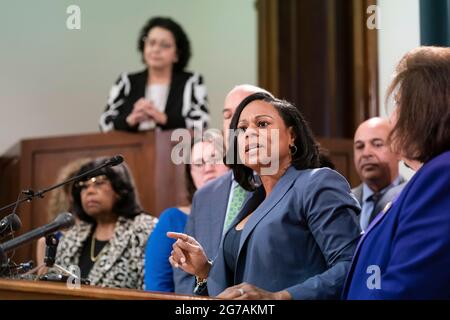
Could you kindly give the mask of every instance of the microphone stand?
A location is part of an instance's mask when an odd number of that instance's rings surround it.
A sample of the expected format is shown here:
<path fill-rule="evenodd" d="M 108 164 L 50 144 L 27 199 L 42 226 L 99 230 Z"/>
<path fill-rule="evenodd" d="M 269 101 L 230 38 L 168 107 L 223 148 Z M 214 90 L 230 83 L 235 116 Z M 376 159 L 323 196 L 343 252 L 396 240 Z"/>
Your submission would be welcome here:
<path fill-rule="evenodd" d="M 123 158 L 120 154 L 106 160 L 103 164 L 84 173 L 71 178 L 67 180 L 49 187 L 43 189 L 36 192 L 31 189 L 25 190 L 20 193 L 27 195 L 25 197 L 20 199 L 20 194 L 16 201 L 0 208 L 0 212 L 7 209 L 14 207 L 14 213 L 20 204 L 24 202 L 30 202 L 36 197 L 43 198 L 45 193 L 69 183 L 73 182 L 81 178 L 89 175 L 105 167 L 110 166 L 115 166 L 123 162 Z M 9 257 L 8 259 L 0 247 L 0 278 L 6 274 L 10 274 L 13 267 L 20 269 L 18 270 L 27 271 L 33 267 L 28 263 L 19 265 L 18 267 L 15 265 L 12 266 Z M 79 277 L 59 266 L 55 265 L 57 268 L 61 268 L 64 272 L 76 278 L 80 278 Z M 38 267 L 26 273 L 27 274 L 36 269 L 40 269 Z M 56 255 L 56 248 L 55 253 Z"/>
<path fill-rule="evenodd" d="M 22 198 L 20 197 L 20 193 L 16 201 L 1 208 L 0 207 L 0 212 L 9 208 L 14 207 L 12 215 L 13 213 L 14 215 L 19 205 L 25 201 L 30 202 L 36 197 L 43 198 L 45 193 L 77 180 L 103 168 L 110 165 L 115 165 L 121 163 L 124 159 L 120 156 L 116 156 L 107 160 L 103 164 L 84 173 L 71 178 L 67 180 L 62 182 L 35 192 L 31 189 L 20 192 L 26 195 L 26 197 Z M 0 250 L 0 277 L 6 273 L 11 269 L 10 263 L 10 259 Z"/>
<path fill-rule="evenodd" d="M 7 253 L 14 250 L 24 244 L 41 237 L 45 237 L 50 234 L 52 234 L 61 229 L 71 228 L 75 223 L 74 217 L 69 212 L 65 212 L 59 214 L 53 221 L 45 225 L 32 230 L 16 238 L 14 238 L 0 245 L 0 276 L 11 275 L 11 272 L 16 265 L 10 262 L 11 258 L 7 258 Z M 53 264 L 55 259 L 52 255 L 56 255 L 56 247 L 58 242 L 49 237 L 47 243 L 49 246 L 46 251 L 46 255 L 48 256 L 47 263 L 49 264 Z M 22 267 L 18 271 L 17 269 L 14 275 L 16 275 L 20 272 L 17 271 L 26 272 L 32 267 L 25 269 Z"/>
<path fill-rule="evenodd" d="M 111 165 L 113 166 L 122 162 L 123 158 L 120 156 L 116 156 L 112 158 L 105 161 L 105 163 L 84 173 L 69 179 L 65 181 L 43 189 L 35 192 L 31 189 L 25 190 L 21 192 L 27 196 L 20 199 L 18 199 L 14 202 L 0 208 L 0 212 L 7 209 L 17 206 L 24 202 L 31 202 L 35 198 L 40 197 L 38 198 L 43 198 L 45 193 L 69 183 L 73 182 L 94 172 L 103 168 Z"/>
<path fill-rule="evenodd" d="M 73 273 L 61 266 L 55 263 L 56 257 L 57 247 L 59 243 L 58 239 L 54 233 L 45 236 L 46 242 L 46 253 L 44 258 L 44 262 L 35 268 L 24 274 L 25 276 L 30 275 L 36 273 L 38 276 L 43 268 L 48 268 L 44 272 L 51 268 L 55 268 L 60 271 L 64 274 L 72 277 L 75 279 L 80 280 L 79 276 Z M 47 280 L 47 275 L 43 274 L 38 278 L 41 280 Z"/>
<path fill-rule="evenodd" d="M 21 263 L 18 265 L 8 259 L 8 260 L 0 265 L 0 276 L 3 277 L 15 278 L 18 274 L 22 273 L 27 274 L 31 272 L 32 271 L 28 271 L 33 268 L 34 263 L 31 261 L 25 263 Z"/>

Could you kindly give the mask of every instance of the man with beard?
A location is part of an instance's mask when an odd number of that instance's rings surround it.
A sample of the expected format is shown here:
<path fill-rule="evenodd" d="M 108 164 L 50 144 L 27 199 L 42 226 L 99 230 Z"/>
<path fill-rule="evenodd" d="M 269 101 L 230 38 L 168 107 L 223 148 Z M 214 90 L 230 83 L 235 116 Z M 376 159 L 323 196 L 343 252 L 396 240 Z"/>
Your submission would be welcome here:
<path fill-rule="evenodd" d="M 365 231 L 377 214 L 383 210 L 387 203 L 391 201 L 402 189 L 405 181 L 403 177 L 399 175 L 398 163 L 401 157 L 393 152 L 388 144 L 388 136 L 391 130 L 391 126 L 388 120 L 375 117 L 362 122 L 356 131 L 354 138 L 354 163 L 362 184 L 352 190 L 360 204 L 362 209 L 360 214 L 359 221 L 362 230 Z"/>

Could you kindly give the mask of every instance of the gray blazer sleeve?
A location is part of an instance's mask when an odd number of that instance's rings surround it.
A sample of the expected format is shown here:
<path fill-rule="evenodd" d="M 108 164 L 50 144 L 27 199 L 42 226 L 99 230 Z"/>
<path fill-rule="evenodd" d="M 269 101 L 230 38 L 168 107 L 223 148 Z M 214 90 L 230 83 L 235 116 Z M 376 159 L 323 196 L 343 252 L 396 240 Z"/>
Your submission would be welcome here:
<path fill-rule="evenodd" d="M 350 193 L 350 188 L 347 181 L 339 174 L 330 170 L 322 170 L 311 176 L 306 187 L 302 188 L 303 194 L 299 195 L 303 201 L 302 215 L 304 215 L 310 230 L 328 265 L 328 269 L 324 272 L 308 279 L 302 283 L 291 287 L 287 289 L 294 299 L 339 299 L 343 286 L 360 234 L 360 230 L 353 217 L 360 209 L 359 205 L 354 197 Z"/>

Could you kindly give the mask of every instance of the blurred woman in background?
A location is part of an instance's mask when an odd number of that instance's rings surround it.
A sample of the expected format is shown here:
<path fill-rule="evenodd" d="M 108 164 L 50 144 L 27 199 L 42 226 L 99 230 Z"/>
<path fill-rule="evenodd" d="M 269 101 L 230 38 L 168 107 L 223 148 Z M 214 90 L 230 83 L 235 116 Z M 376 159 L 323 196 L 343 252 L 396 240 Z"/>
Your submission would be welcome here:
<path fill-rule="evenodd" d="M 185 174 L 186 188 L 188 196 L 189 206 L 183 207 L 176 207 L 167 209 L 160 215 L 158 223 L 150 236 L 146 249 L 145 260 L 145 289 L 151 291 L 157 291 L 174 292 L 173 270 L 168 260 L 175 240 L 169 238 L 165 235 L 169 231 L 184 232 L 185 227 L 191 208 L 192 199 L 196 190 L 201 188 L 208 182 L 226 173 L 230 169 L 222 162 L 223 154 L 223 143 L 217 143 L 223 141 L 222 137 L 213 134 L 193 141 L 190 146 L 191 153 L 189 158 L 185 165 Z"/>
<path fill-rule="evenodd" d="M 164 129 L 187 128 L 207 128 L 209 121 L 206 87 L 200 74 L 187 72 L 185 70 L 191 56 L 190 42 L 186 34 L 179 24 L 169 18 L 156 17 L 149 20 L 142 29 L 138 39 L 138 48 L 142 56 L 142 60 L 146 66 L 145 70 L 134 74 L 123 73 L 112 88 L 108 99 L 107 108 L 100 118 L 100 129 L 105 132 L 113 130 L 138 131 L 148 130 L 157 127 Z"/>

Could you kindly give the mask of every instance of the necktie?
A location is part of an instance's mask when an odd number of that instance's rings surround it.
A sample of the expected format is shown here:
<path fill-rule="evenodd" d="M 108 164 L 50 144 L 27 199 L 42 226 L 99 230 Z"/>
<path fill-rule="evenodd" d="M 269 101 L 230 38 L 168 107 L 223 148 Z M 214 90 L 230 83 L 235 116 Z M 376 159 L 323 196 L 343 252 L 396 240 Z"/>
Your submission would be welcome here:
<path fill-rule="evenodd" d="M 231 200 L 226 217 L 224 225 L 224 231 L 226 231 L 231 224 L 234 219 L 241 208 L 245 198 L 246 192 L 238 183 L 234 187 L 232 192 L 233 192 Z"/>
<path fill-rule="evenodd" d="M 381 194 L 379 193 L 373 193 L 364 203 L 361 211 L 360 224 L 361 228 L 364 232 L 370 224 L 370 220 L 374 212 L 377 203 L 380 198 Z"/>

